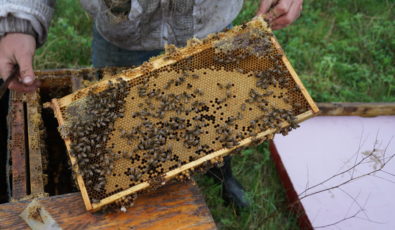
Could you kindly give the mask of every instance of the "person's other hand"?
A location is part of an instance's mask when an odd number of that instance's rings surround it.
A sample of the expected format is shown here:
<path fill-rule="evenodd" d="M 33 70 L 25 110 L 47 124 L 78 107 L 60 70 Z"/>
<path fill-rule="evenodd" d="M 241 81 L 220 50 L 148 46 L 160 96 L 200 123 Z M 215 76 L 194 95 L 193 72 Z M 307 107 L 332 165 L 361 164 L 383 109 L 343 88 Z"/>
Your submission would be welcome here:
<path fill-rule="evenodd" d="M 39 85 L 39 81 L 35 77 L 32 65 L 33 58 L 36 46 L 36 42 L 35 38 L 31 35 L 22 33 L 8 33 L 0 39 L 0 76 L 5 80 L 9 77 L 15 65 L 18 65 L 19 67 L 18 77 L 13 80 L 9 85 L 9 89 L 15 90 L 21 92 L 31 92 L 35 90 Z"/>
<path fill-rule="evenodd" d="M 261 0 L 260 7 L 256 15 L 260 15 L 264 14 L 271 24 L 272 30 L 278 30 L 283 28 L 293 23 L 300 15 L 302 10 L 302 6 L 303 0 Z"/>

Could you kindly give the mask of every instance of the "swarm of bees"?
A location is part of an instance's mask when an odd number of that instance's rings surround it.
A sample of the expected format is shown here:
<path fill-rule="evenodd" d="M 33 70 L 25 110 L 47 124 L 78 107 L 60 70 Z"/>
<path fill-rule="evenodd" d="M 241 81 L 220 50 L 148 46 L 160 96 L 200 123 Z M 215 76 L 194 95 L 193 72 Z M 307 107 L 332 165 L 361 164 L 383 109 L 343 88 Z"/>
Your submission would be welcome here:
<path fill-rule="evenodd" d="M 268 138 L 271 133 L 281 133 L 285 135 L 291 130 L 298 127 L 297 116 L 309 110 L 309 105 L 283 62 L 283 55 L 273 44 L 273 36 L 262 23 L 259 28 L 255 25 L 235 28 L 226 34 L 218 34 L 202 41 L 195 40 L 190 43 L 190 50 L 180 50 L 171 45 L 166 48 L 166 53 L 159 60 L 167 61 L 191 53 L 186 57 L 174 63 L 158 67 L 149 62 L 140 67 L 142 74 L 138 77 L 128 77 L 127 72 L 101 85 L 105 90 L 100 90 L 94 86 L 89 89 L 85 96 L 64 107 L 61 115 L 66 118 L 68 135 L 71 141 L 70 155 L 77 160 L 73 168 L 78 175 L 82 176 L 91 203 L 99 205 L 101 200 L 147 181 L 151 189 L 163 185 L 166 179 L 166 174 L 183 166 L 189 165 L 175 177 L 179 180 L 186 180 L 195 172 L 203 173 L 213 166 L 222 166 L 223 156 L 232 151 L 236 152 L 247 146 L 243 141 L 249 138 L 253 139 L 253 144 Z M 123 210 L 132 204 L 137 195 L 133 194 L 115 202 L 112 206 Z M 223 155 L 217 156 L 197 164 L 192 164 L 203 157 L 209 156 L 220 150 L 226 150 Z M 198 53 L 191 52 L 210 43 L 211 47 Z M 271 129 L 266 136 L 258 135 Z"/>
<path fill-rule="evenodd" d="M 84 119 L 77 118 L 71 123 L 68 134 L 72 142 L 70 149 L 70 153 L 77 161 L 72 167 L 74 172 L 77 173 L 83 177 L 88 190 L 92 195 L 92 202 L 99 201 L 100 197 L 94 194 L 103 194 L 107 175 L 111 174 L 114 167 L 114 161 L 118 158 L 105 144 L 114 129 L 113 124 L 115 120 L 124 116 L 123 110 L 124 100 L 130 89 L 125 80 L 119 79 L 116 84 L 109 80 L 107 89 L 99 93 L 95 94 L 91 92 L 87 98 L 86 105 L 89 109 L 85 109 Z"/>

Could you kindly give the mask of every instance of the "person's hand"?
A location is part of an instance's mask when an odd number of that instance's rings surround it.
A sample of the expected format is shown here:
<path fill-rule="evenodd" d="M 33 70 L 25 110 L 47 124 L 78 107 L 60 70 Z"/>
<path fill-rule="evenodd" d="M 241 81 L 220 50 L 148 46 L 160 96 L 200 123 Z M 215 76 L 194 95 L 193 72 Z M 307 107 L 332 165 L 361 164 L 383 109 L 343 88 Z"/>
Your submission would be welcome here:
<path fill-rule="evenodd" d="M 9 89 L 15 90 L 21 92 L 31 92 L 35 90 L 39 85 L 39 81 L 35 77 L 32 65 L 33 58 L 36 46 L 36 42 L 35 38 L 31 35 L 22 33 L 8 33 L 0 39 L 0 76 L 5 80 L 9 77 L 15 65 L 18 65 L 19 67 L 18 77 L 13 80 L 9 85 Z"/>
<path fill-rule="evenodd" d="M 266 15 L 266 19 L 268 19 L 271 24 L 272 29 L 275 30 L 281 29 L 289 25 L 295 21 L 299 17 L 301 13 L 303 0 L 261 0 L 260 7 L 256 15 Z"/>

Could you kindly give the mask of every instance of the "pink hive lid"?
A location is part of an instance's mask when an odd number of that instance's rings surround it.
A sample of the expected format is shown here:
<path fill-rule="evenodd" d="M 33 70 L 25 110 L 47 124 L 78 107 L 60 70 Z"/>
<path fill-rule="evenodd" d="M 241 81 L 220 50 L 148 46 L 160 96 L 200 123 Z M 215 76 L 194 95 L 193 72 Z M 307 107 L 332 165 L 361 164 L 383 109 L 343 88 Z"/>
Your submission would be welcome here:
<path fill-rule="evenodd" d="M 383 116 L 372 118 L 350 117 L 317 117 L 302 123 L 300 128 L 292 132 L 287 136 L 276 135 L 274 143 L 295 191 L 298 195 L 308 218 L 314 228 L 328 226 L 322 229 L 356 229 L 360 230 L 367 229 L 395 229 L 395 158 L 391 160 L 391 156 L 395 155 L 395 116 Z M 385 164 L 384 168 L 376 172 L 380 167 Z M 319 184 L 330 178 L 326 183 Z M 335 186 L 346 183 L 338 188 Z M 354 165 L 359 165 L 352 169 Z M 369 173 L 370 175 L 362 176 Z"/>

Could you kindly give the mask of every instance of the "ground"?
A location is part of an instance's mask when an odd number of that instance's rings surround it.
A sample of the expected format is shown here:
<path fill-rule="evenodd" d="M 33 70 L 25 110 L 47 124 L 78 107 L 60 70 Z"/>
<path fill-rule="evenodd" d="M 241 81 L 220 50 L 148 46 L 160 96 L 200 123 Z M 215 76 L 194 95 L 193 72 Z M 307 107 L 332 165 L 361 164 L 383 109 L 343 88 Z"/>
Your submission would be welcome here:
<path fill-rule="evenodd" d="M 373 0 L 352 0 L 346 1 L 338 0 L 328 1 L 304 0 L 302 17 L 293 25 L 275 33 L 297 72 L 314 99 L 319 102 L 338 101 L 386 102 L 395 101 L 395 69 L 394 65 L 395 47 L 395 3 L 390 0 L 377 1 Z M 234 157 L 233 164 L 234 172 L 248 192 L 248 196 L 252 204 L 250 209 L 238 212 L 234 207 L 225 205 L 221 198 L 221 186 L 215 185 L 212 180 L 205 177 L 196 178 L 202 189 L 215 220 L 220 229 L 297 229 L 296 217 L 286 209 L 286 197 L 272 161 L 269 156 L 266 143 L 257 147 L 246 150 L 239 156 Z M 36 69 L 61 68 L 77 68 L 91 65 L 90 54 L 91 30 L 91 21 L 88 14 L 82 10 L 77 0 L 59 0 L 47 43 L 37 51 L 34 63 Z M 252 18 L 259 3 L 259 0 L 246 0 L 242 11 L 233 24 L 240 24 Z"/>

